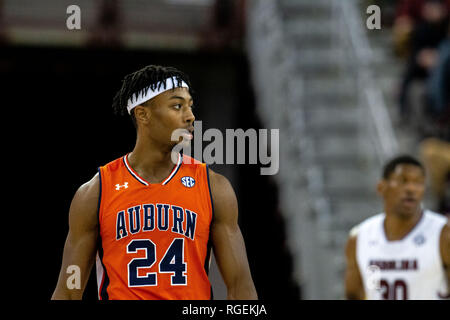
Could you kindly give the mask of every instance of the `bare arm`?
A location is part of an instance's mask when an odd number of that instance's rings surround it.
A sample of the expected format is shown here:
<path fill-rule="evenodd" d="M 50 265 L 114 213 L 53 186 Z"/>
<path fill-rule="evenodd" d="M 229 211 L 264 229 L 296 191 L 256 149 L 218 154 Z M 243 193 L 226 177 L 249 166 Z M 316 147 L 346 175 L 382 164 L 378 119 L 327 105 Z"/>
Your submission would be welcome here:
<path fill-rule="evenodd" d="M 448 222 L 444 227 L 442 230 L 440 240 L 440 247 L 441 255 L 445 272 L 447 280 L 447 295 L 440 293 L 440 297 L 443 298 L 450 299 L 450 222 Z"/>
<path fill-rule="evenodd" d="M 227 298 L 231 300 L 246 300 L 257 299 L 257 293 L 251 275 L 244 242 L 238 223 L 238 207 L 236 197 L 233 188 L 227 179 L 221 175 L 210 171 L 210 175 L 211 189 L 214 207 L 214 217 L 211 230 L 214 253 L 221 273 L 228 290 Z"/>
<path fill-rule="evenodd" d="M 52 300 L 77 300 L 82 298 L 94 261 L 97 248 L 98 228 L 97 210 L 99 197 L 99 180 L 98 173 L 95 177 L 79 188 L 72 201 L 69 212 L 69 231 L 65 243 L 61 269 L 56 287 L 52 296 Z M 70 289 L 67 285 L 67 281 L 71 274 L 67 272 L 69 266 L 75 266 L 79 267 L 81 279 L 79 289 L 74 288 Z"/>
<path fill-rule="evenodd" d="M 357 235 L 351 233 L 348 239 L 346 246 L 346 259 L 345 282 L 345 290 L 346 298 L 350 300 L 362 300 L 365 298 L 365 294 L 363 285 L 356 257 L 356 243 Z"/>

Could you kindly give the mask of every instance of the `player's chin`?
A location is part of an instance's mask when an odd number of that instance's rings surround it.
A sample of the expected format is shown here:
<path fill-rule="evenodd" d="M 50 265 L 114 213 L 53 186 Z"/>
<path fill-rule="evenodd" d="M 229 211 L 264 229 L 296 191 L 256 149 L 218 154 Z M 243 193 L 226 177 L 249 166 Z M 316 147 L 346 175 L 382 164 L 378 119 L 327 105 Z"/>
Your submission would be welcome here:
<path fill-rule="evenodd" d="M 180 137 L 180 139 L 176 142 L 172 142 L 171 146 L 172 148 L 172 149 L 176 147 L 179 148 L 187 148 L 191 146 L 191 140 L 185 139 L 182 138 L 184 137 Z"/>
<path fill-rule="evenodd" d="M 417 206 L 401 205 L 398 211 L 400 216 L 401 217 L 407 219 L 411 217 L 420 210 L 420 207 Z"/>

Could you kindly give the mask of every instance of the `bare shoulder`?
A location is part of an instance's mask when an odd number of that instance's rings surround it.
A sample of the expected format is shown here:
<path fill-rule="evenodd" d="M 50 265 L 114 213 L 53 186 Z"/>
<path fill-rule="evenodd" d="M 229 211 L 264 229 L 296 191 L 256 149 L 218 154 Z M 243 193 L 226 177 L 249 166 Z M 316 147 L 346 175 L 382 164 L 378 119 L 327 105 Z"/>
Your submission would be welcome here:
<path fill-rule="evenodd" d="M 97 225 L 97 213 L 99 200 L 100 190 L 100 180 L 98 172 L 94 177 L 79 187 L 74 196 L 71 203 L 69 215 L 69 219 L 71 223 L 77 222 L 87 223 L 91 225 Z"/>
<path fill-rule="evenodd" d="M 441 233 L 441 243 L 443 243 L 449 246 L 450 246 L 450 222 L 447 218 L 447 221 L 445 225 L 443 227 Z"/>
<path fill-rule="evenodd" d="M 357 239 L 360 228 L 360 224 L 359 224 L 355 226 L 349 231 L 349 232 L 345 249 L 347 259 L 352 260 L 356 260 L 356 255 Z"/>
<path fill-rule="evenodd" d="M 346 248 L 346 253 L 347 257 L 352 257 L 356 255 L 357 234 L 352 228 L 352 232 L 351 230 L 347 239 Z"/>
<path fill-rule="evenodd" d="M 98 199 L 100 192 L 100 180 L 99 175 L 97 172 L 90 180 L 80 186 L 77 191 L 75 195 L 74 200 L 91 201 L 93 200 L 98 201 Z"/>
<path fill-rule="evenodd" d="M 446 223 L 443 228 L 442 230 L 442 234 L 446 237 L 448 238 L 450 235 L 450 221 L 448 218 L 446 222 Z"/>
<path fill-rule="evenodd" d="M 229 184 L 231 187 L 231 185 L 228 179 L 223 175 L 216 172 L 211 169 L 209 169 L 209 174 L 210 182 L 216 187 L 225 187 L 225 185 Z"/>
<path fill-rule="evenodd" d="M 346 250 L 347 253 L 351 253 L 355 256 L 356 256 L 356 252 L 357 242 L 358 236 L 365 232 L 366 232 L 368 226 L 373 226 L 374 224 L 376 225 L 379 223 L 380 219 L 383 219 L 383 216 L 381 214 L 377 214 L 366 219 L 354 226 L 349 232 L 347 241 Z"/>
<path fill-rule="evenodd" d="M 212 193 L 214 198 L 217 198 L 217 200 L 222 200 L 226 199 L 231 196 L 235 196 L 234 191 L 230 182 L 226 177 L 209 169 L 209 174 L 211 187 L 211 191 Z"/>
<path fill-rule="evenodd" d="M 447 218 L 447 222 L 444 226 L 441 232 L 440 240 L 440 244 L 441 252 L 443 258 L 446 263 L 446 265 L 450 265 L 450 222 Z"/>
<path fill-rule="evenodd" d="M 237 201 L 235 193 L 231 184 L 229 180 L 224 176 L 209 169 L 211 191 L 213 202 L 214 208 L 215 220 L 225 218 L 233 218 L 237 217 Z"/>

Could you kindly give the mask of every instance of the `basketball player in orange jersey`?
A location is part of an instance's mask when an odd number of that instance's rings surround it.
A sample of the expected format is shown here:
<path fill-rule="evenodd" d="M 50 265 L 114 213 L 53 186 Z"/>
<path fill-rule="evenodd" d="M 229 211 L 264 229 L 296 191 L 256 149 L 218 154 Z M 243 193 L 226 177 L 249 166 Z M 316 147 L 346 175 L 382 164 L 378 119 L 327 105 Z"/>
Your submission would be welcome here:
<path fill-rule="evenodd" d="M 450 226 L 447 218 L 442 215 L 423 209 L 421 204 L 425 190 L 425 171 L 421 163 L 412 157 L 408 156 L 399 156 L 388 162 L 385 166 L 382 179 L 378 184 L 377 190 L 384 200 L 384 212 L 369 218 L 352 229 L 346 247 L 347 266 L 345 275 L 346 295 L 347 299 L 393 300 L 422 300 L 445 299 L 450 298 Z"/>
<path fill-rule="evenodd" d="M 214 252 L 220 270 L 227 288 L 227 299 L 258 299 L 249 268 L 244 241 L 237 222 L 238 212 L 237 201 L 232 187 L 226 178 L 210 170 L 207 165 L 180 153 L 172 157 L 173 147 L 180 141 L 172 141 L 171 136 L 175 129 L 186 129 L 183 139 L 192 139 L 194 116 L 192 109 L 193 102 L 189 80 L 185 74 L 171 67 L 148 66 L 125 77 L 120 90 L 114 98 L 113 107 L 116 112 L 129 113 L 137 129 L 137 139 L 133 151 L 99 168 L 99 172 L 88 182 L 81 186 L 73 198 L 69 212 L 69 230 L 64 249 L 61 271 L 52 299 L 81 299 L 93 265 L 96 260 L 98 292 L 99 299 L 156 299 L 195 300 L 212 299 L 212 291 L 208 276 L 211 247 Z M 81 272 L 80 289 L 67 285 L 70 266 L 77 266 Z"/>

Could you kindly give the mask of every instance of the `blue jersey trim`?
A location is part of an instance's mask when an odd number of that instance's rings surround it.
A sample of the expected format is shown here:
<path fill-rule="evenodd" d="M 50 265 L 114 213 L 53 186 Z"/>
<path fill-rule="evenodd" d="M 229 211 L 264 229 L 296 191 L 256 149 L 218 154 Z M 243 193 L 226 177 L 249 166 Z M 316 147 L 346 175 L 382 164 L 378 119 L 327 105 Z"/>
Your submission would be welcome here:
<path fill-rule="evenodd" d="M 212 215 L 211 219 L 210 226 L 209 236 L 207 244 L 207 255 L 206 255 L 204 267 L 207 275 L 209 275 L 209 264 L 212 248 L 211 227 L 212 224 L 214 219 L 214 208 L 211 190 L 209 175 L 209 167 L 206 163 L 206 169 L 207 181 L 210 198 L 211 207 L 212 211 Z M 212 285 L 210 288 L 210 299 L 213 300 L 213 294 Z"/>
<path fill-rule="evenodd" d="M 128 156 L 126 154 L 122 159 L 126 168 L 131 175 L 137 180 L 144 185 L 147 186 L 150 184 L 138 176 L 129 168 L 126 157 Z"/>
<path fill-rule="evenodd" d="M 103 269 L 104 275 L 104 279 L 102 284 L 101 291 L 97 293 L 102 300 L 109 300 L 109 296 L 107 292 L 107 288 L 109 285 L 109 279 L 105 265 L 103 263 L 103 253 L 102 242 L 100 234 L 100 209 L 102 194 L 102 182 L 101 169 L 99 166 L 98 170 L 99 182 L 99 192 L 98 207 L 97 211 L 98 227 L 98 250 L 99 258 L 101 262 Z M 100 289 L 99 287 L 97 291 Z"/>

